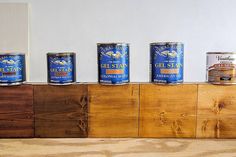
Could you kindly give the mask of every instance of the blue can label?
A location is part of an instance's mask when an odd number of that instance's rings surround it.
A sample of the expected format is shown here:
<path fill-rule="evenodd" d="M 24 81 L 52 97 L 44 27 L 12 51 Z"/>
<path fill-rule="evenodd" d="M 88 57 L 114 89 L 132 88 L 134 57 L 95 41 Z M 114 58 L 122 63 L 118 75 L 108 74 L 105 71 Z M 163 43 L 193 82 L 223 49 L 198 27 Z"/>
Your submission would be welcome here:
<path fill-rule="evenodd" d="M 102 44 L 98 45 L 98 65 L 99 77 L 99 81 L 100 83 L 111 84 L 117 84 L 128 83 L 129 81 L 129 48 L 128 44 Z"/>
<path fill-rule="evenodd" d="M 152 77 L 152 82 L 159 83 L 179 83 L 183 82 L 183 67 L 184 51 L 184 47 L 182 43 L 171 44 L 165 43 L 167 44 L 151 44 L 150 50 L 151 54 L 151 62 L 152 74 L 151 79 Z"/>
<path fill-rule="evenodd" d="M 0 55 L 0 83 L 12 83 L 21 82 L 25 81 L 25 56 L 23 55 Z"/>
<path fill-rule="evenodd" d="M 72 55 L 64 55 L 60 56 L 52 55 L 48 55 L 48 81 L 51 83 L 57 83 L 61 84 L 66 83 L 70 83 L 75 82 L 75 73 L 74 60 L 74 56 Z"/>

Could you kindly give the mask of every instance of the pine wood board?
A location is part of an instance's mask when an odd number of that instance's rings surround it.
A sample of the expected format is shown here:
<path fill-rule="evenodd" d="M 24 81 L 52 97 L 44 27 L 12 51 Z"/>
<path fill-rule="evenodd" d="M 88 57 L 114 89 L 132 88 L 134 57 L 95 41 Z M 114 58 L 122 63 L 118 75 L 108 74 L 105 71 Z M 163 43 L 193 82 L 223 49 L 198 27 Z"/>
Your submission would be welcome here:
<path fill-rule="evenodd" d="M 165 157 L 228 157 L 232 157 L 236 156 L 236 140 L 206 140 L 184 139 L 128 139 L 130 138 L 122 139 L 118 138 L 114 139 L 89 139 L 91 138 L 83 139 L 70 139 L 65 139 L 1 139 L 0 147 L 0 151 L 1 157 L 63 157 L 67 156 L 72 157 L 145 157 L 158 157 L 156 156 Z"/>
<path fill-rule="evenodd" d="M 89 137 L 138 137 L 138 128 L 139 106 L 139 85 L 131 84 L 130 85 L 116 86 L 93 85 L 89 85 L 89 131 L 88 133 Z"/>
<path fill-rule="evenodd" d="M 195 137 L 196 121 L 197 92 L 197 85 L 186 84 L 180 85 L 166 85 L 168 86 L 149 84 L 140 84 L 140 118 L 139 137 L 183 137 L 193 138 Z"/>
<path fill-rule="evenodd" d="M 199 85 L 198 96 L 198 112 L 197 110 L 198 115 L 197 126 L 197 138 L 236 138 L 236 130 L 235 132 L 236 126 L 236 86 L 227 86 L 211 85 L 207 84 L 209 85 Z"/>

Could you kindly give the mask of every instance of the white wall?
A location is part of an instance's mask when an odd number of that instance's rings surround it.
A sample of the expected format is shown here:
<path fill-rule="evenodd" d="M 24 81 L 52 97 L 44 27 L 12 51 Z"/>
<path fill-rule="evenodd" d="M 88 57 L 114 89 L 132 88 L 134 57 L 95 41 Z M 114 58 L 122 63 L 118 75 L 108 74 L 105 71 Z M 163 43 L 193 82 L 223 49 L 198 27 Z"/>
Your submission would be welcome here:
<path fill-rule="evenodd" d="M 28 52 L 28 8 L 27 4 L 17 4 L 1 3 L 0 6 L 0 53 L 5 52 L 3 53 L 13 52 L 11 51 L 17 52 L 21 52 L 25 53 Z"/>
<path fill-rule="evenodd" d="M 49 51 L 73 51 L 78 52 L 77 67 L 78 81 L 85 82 L 93 82 L 97 81 L 96 42 L 108 42 L 121 41 L 131 43 L 131 81 L 136 82 L 149 81 L 149 43 L 155 41 L 181 41 L 185 43 L 185 82 L 205 81 L 205 64 L 207 51 L 236 51 L 236 0 L 0 0 L 0 2 L 29 2 L 31 12 L 30 49 L 31 56 L 30 63 L 31 81 L 46 81 L 46 58 L 45 54 Z"/>
<path fill-rule="evenodd" d="M 19 52 L 27 54 L 29 50 L 29 35 L 28 14 L 28 5 L 25 3 L 0 3 L 0 54 L 3 53 Z M 27 72 L 27 80 L 29 80 L 29 73 Z M 27 71 L 30 71 L 29 70 L 29 66 L 27 66 Z M 28 58 L 25 59 L 29 59 L 29 56 Z"/>

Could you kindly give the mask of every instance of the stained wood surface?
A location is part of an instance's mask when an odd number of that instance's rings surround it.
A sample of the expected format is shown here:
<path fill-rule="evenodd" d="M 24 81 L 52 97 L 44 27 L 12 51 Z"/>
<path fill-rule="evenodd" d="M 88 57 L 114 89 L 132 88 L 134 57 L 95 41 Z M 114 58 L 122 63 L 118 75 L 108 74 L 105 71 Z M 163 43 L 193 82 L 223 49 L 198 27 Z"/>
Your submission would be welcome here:
<path fill-rule="evenodd" d="M 35 136 L 38 137 L 87 137 L 88 119 L 87 85 L 81 85 L 59 86 L 39 85 L 34 87 L 34 96 L 35 118 Z"/>
<path fill-rule="evenodd" d="M 198 103 L 197 134 L 197 138 L 236 138 L 236 86 L 230 86 L 208 85 L 199 85 Z"/>
<path fill-rule="evenodd" d="M 1 157 L 67 157 L 65 156 L 72 157 L 236 157 L 236 140 L 197 140 L 175 139 L 16 139 L 12 140 L 6 139 L 2 139 L 0 145 L 0 151 Z"/>
<path fill-rule="evenodd" d="M 89 137 L 138 137 L 138 128 L 139 106 L 139 84 L 129 84 L 131 85 L 115 86 L 93 85 L 89 85 Z"/>
<path fill-rule="evenodd" d="M 34 117 L 33 108 L 33 87 L 30 85 L 20 85 L 22 86 L 1 87 L 0 88 L 0 137 L 33 137 L 34 135 L 34 120 L 33 115 Z"/>
<path fill-rule="evenodd" d="M 195 138 L 196 120 L 197 93 L 197 85 L 168 85 L 168 86 L 149 84 L 141 84 L 140 89 L 140 122 L 139 133 L 140 137 L 188 137 Z"/>
<path fill-rule="evenodd" d="M 171 86 L 165 85 L 157 85 L 146 83 L 141 84 L 132 84 L 121 86 L 107 86 L 96 84 L 78 84 L 70 86 L 26 85 L 11 87 L 0 87 L 0 137 L 33 137 L 35 131 L 35 137 L 89 137 L 119 137 L 153 137 L 162 138 L 166 137 L 187 138 L 236 138 L 236 86 L 221 86 L 206 84 L 184 84 Z M 35 116 L 33 111 L 34 106 Z"/>

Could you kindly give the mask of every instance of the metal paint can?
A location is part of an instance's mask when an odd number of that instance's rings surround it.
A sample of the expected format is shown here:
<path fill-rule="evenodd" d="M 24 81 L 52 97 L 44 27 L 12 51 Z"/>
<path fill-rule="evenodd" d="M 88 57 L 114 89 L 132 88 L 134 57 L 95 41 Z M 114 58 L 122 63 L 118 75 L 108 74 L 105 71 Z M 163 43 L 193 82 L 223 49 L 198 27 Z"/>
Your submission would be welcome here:
<path fill-rule="evenodd" d="M 19 53 L 8 53 L 4 54 L 0 54 L 0 85 L 3 86 L 19 85 L 23 83 L 26 79 L 25 66 L 25 54 Z"/>
<path fill-rule="evenodd" d="M 236 53 L 234 52 L 208 52 L 207 55 L 207 67 L 206 69 L 207 73 L 206 77 L 208 82 L 214 84 L 236 84 Z"/>
<path fill-rule="evenodd" d="M 151 43 L 150 46 L 150 67 L 151 82 L 155 83 L 166 84 L 174 84 L 183 83 L 184 63 L 184 44 L 179 42 L 159 42 L 155 43 Z"/>
<path fill-rule="evenodd" d="M 130 78 L 129 73 L 129 66 L 129 44 L 125 43 L 99 43 L 97 44 L 98 62 L 98 79 L 99 83 L 109 85 L 119 85 L 128 83 Z"/>
<path fill-rule="evenodd" d="M 48 83 L 52 85 L 68 85 L 72 84 L 76 82 L 76 54 L 72 52 L 62 52 L 60 53 L 47 53 L 47 60 L 48 78 Z"/>

